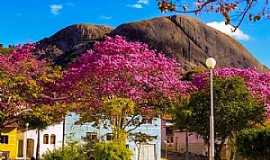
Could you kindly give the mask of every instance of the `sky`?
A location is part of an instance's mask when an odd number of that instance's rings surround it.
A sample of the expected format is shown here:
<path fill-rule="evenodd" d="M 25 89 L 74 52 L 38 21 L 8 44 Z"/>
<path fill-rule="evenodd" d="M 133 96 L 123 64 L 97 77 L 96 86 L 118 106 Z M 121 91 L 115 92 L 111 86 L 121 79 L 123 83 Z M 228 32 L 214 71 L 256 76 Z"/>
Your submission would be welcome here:
<path fill-rule="evenodd" d="M 119 24 L 147 19 L 155 17 L 169 15 L 160 13 L 156 6 L 156 0 L 7 0 L 2 0 L 0 6 L 0 43 L 2 43 L 6 46 L 9 44 L 20 44 L 30 42 L 34 42 L 50 36 L 61 29 L 70 25 L 79 23 L 92 24 L 100 24 L 113 27 L 117 27 Z M 264 20 L 254 23 L 245 21 L 237 32 L 231 34 L 230 26 L 225 26 L 222 17 L 214 14 L 204 14 L 197 17 L 195 17 L 210 26 L 220 30 L 231 36 L 237 40 L 242 44 L 262 63 L 270 67 L 270 20 Z"/>

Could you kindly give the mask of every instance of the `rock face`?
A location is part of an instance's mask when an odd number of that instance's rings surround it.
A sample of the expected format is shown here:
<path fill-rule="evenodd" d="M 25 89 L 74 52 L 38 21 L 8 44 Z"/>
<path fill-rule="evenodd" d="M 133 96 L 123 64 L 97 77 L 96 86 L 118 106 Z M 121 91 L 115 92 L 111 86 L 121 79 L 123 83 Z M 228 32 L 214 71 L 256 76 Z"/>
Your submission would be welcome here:
<path fill-rule="evenodd" d="M 191 68 L 193 66 L 203 66 L 207 57 L 214 57 L 217 61 L 218 66 L 228 66 L 245 68 L 250 67 L 255 67 L 260 70 L 264 68 L 249 52 L 234 39 L 190 17 L 184 16 L 173 16 L 169 17 L 165 17 L 155 18 L 150 20 L 132 23 L 124 24 L 116 28 L 110 35 L 121 35 L 126 37 L 131 40 L 141 41 L 147 43 L 154 49 L 161 51 L 170 57 L 174 57 L 183 64 L 186 70 Z"/>
<path fill-rule="evenodd" d="M 161 17 L 143 21 L 125 24 L 121 25 L 113 30 L 109 27 L 89 25 L 76 25 L 70 26 L 58 32 L 50 38 L 47 38 L 38 42 L 38 48 L 37 53 L 41 58 L 45 58 L 50 60 L 57 64 L 66 64 L 87 49 L 91 48 L 94 42 L 103 39 L 105 35 L 111 35 L 109 36 L 120 35 L 125 36 L 128 40 L 139 41 L 149 44 L 148 45 L 153 49 L 163 52 L 166 56 L 175 58 L 183 65 L 185 70 L 188 70 L 195 66 L 203 66 L 207 57 L 215 57 L 219 66 L 229 66 L 245 68 L 250 67 L 255 67 L 260 70 L 264 70 L 264 66 L 259 63 L 248 51 L 235 40 L 228 36 L 190 17 L 182 16 L 172 16 L 170 17 Z"/>
<path fill-rule="evenodd" d="M 67 27 L 60 31 L 55 34 L 49 38 L 46 38 L 42 40 L 37 43 L 37 49 L 35 53 L 41 58 L 44 58 L 56 64 L 66 64 L 73 60 L 72 59 L 76 57 L 86 50 L 90 48 L 95 42 L 100 40 L 108 33 L 112 31 L 113 30 L 109 27 L 96 25 L 92 25 L 78 24 L 79 25 L 74 25 Z"/>

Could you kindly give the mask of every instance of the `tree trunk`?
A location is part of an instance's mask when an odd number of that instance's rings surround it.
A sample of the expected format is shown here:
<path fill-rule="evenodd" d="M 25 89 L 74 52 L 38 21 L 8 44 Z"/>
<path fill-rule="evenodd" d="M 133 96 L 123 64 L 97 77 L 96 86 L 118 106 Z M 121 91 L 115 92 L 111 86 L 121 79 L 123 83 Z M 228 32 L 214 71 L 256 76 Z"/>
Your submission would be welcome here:
<path fill-rule="evenodd" d="M 229 141 L 230 153 L 230 160 L 234 160 L 236 155 L 235 139 L 235 137 L 234 135 L 236 134 L 232 134 L 230 137 L 228 143 Z"/>
<path fill-rule="evenodd" d="M 39 160 L 40 144 L 40 129 L 37 129 L 37 140 L 36 153 L 36 160 Z"/>
<path fill-rule="evenodd" d="M 185 160 L 189 160 L 189 133 L 190 132 L 186 131 L 186 147 Z"/>
<path fill-rule="evenodd" d="M 235 151 L 231 151 L 230 156 L 230 160 L 234 160 L 235 158 L 235 153 L 236 155 Z"/>
<path fill-rule="evenodd" d="M 141 144 L 139 144 L 138 146 L 137 144 L 138 151 L 138 155 L 137 160 L 140 160 L 140 154 L 141 148 Z"/>
<path fill-rule="evenodd" d="M 222 148 L 224 144 L 226 139 L 222 139 L 221 143 L 218 145 L 214 145 L 216 146 L 215 149 L 216 147 L 215 152 L 215 160 L 221 160 L 221 154 Z"/>

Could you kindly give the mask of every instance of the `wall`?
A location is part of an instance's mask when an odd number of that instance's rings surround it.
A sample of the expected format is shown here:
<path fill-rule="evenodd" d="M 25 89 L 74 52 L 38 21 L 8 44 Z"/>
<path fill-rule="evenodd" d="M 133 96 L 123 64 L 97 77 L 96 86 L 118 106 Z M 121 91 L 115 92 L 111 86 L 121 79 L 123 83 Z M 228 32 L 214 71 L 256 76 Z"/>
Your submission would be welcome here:
<path fill-rule="evenodd" d="M 8 135 L 8 144 L 1 144 L 0 142 L 0 151 L 8 151 L 10 152 L 9 156 L 11 159 L 15 159 L 17 156 L 18 148 L 17 150 L 18 146 L 18 140 L 20 137 L 20 132 L 16 129 L 18 128 L 8 128 L 10 129 L 6 129 L 0 134 L 4 135 Z"/>
<path fill-rule="evenodd" d="M 63 129 L 63 123 L 59 123 L 61 124 L 56 124 L 48 127 L 40 132 L 40 156 L 41 156 L 49 150 L 53 150 L 55 148 L 60 148 L 62 147 Z M 29 130 L 27 134 L 27 139 L 33 139 L 34 141 L 34 156 L 33 154 L 34 158 L 36 154 L 37 138 L 37 130 Z M 49 136 L 49 144 L 43 144 L 43 136 L 46 134 L 50 135 Z M 56 144 L 50 144 L 50 137 L 52 134 L 56 135 Z"/>
<path fill-rule="evenodd" d="M 204 142 L 204 141 L 200 136 L 195 133 L 189 133 L 188 139 L 189 145 L 189 152 L 205 155 L 207 151 L 207 147 Z M 184 132 L 175 131 L 174 134 L 174 143 L 172 144 L 175 150 L 181 152 L 185 152 L 186 150 L 186 133 Z"/>

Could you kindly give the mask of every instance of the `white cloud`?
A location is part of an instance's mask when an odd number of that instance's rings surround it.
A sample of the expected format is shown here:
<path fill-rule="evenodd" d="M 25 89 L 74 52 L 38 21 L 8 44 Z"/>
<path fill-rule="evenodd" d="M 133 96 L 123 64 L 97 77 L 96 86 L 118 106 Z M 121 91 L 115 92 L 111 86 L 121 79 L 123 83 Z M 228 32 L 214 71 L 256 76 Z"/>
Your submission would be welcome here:
<path fill-rule="evenodd" d="M 149 0 L 138 0 L 137 3 L 138 4 L 142 4 L 147 5 L 149 2 Z"/>
<path fill-rule="evenodd" d="M 104 16 L 100 16 L 100 19 L 108 20 L 113 18 L 110 16 L 106 16 L 102 15 Z"/>
<path fill-rule="evenodd" d="M 140 4 L 135 3 L 137 4 L 128 5 L 126 6 L 133 8 L 140 9 L 144 7 L 142 6 L 144 5 Z"/>
<path fill-rule="evenodd" d="M 134 4 L 126 5 L 129 7 L 139 9 L 143 8 L 143 7 L 149 3 L 149 0 L 139 0 Z"/>
<path fill-rule="evenodd" d="M 50 8 L 51 13 L 55 15 L 58 15 L 61 10 L 63 9 L 63 5 L 59 4 L 53 4 L 49 6 Z"/>
<path fill-rule="evenodd" d="M 225 25 L 225 22 L 220 21 L 222 22 L 212 21 L 214 22 L 211 22 L 207 23 L 207 25 L 220 31 L 238 40 L 248 41 L 250 38 L 250 36 L 246 34 L 241 30 L 238 28 L 234 33 L 233 31 L 234 27 L 230 25 Z"/>

